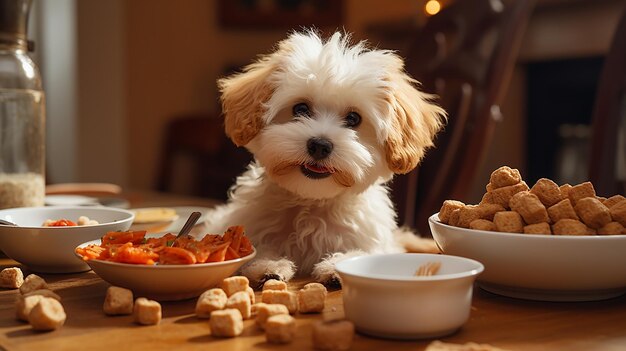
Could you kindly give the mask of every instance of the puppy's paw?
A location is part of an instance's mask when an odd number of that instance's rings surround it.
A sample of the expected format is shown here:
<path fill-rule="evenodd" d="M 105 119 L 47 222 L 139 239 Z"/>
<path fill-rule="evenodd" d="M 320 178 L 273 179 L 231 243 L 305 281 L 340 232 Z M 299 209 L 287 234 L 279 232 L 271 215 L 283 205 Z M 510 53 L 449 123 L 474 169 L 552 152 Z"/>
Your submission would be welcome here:
<path fill-rule="evenodd" d="M 246 276 L 250 281 L 250 285 L 259 289 L 268 279 L 275 279 L 287 282 L 293 277 L 296 271 L 296 267 L 293 262 L 285 258 L 279 259 L 274 259 L 263 258 L 259 259 L 256 259 L 242 269 L 242 274 Z"/>
<path fill-rule="evenodd" d="M 284 281 L 284 278 L 277 274 L 273 273 L 267 273 L 263 275 L 263 276 L 255 286 L 255 290 L 262 290 L 265 283 L 269 280 L 275 280 Z"/>

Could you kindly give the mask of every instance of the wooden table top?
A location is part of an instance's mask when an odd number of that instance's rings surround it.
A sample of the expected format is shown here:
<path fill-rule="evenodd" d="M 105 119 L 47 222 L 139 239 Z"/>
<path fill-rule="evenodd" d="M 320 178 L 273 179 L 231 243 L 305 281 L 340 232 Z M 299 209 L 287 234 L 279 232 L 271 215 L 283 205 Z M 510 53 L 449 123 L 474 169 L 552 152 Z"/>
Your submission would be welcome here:
<path fill-rule="evenodd" d="M 267 344 L 263 333 L 254 325 L 253 320 L 244 321 L 244 334 L 231 340 L 211 337 L 208 322 L 194 316 L 195 299 L 176 302 L 162 302 L 163 320 L 159 326 L 142 326 L 133 324 L 131 316 L 108 317 L 103 314 L 102 307 L 106 290 L 109 285 L 92 272 L 75 274 L 40 274 L 61 298 L 68 317 L 65 325 L 59 330 L 44 333 L 34 332 L 28 324 L 15 320 L 14 302 L 19 291 L 0 289 L 0 350 L 129 350 L 170 350 L 176 348 L 188 350 L 265 350 L 269 349 L 300 350 L 312 350 L 311 323 L 322 318 L 339 318 L 343 316 L 342 290 L 331 291 L 328 296 L 323 314 L 296 315 L 297 335 L 293 343 L 285 345 Z M 526 301 L 495 295 L 475 287 L 470 320 L 457 332 L 439 340 L 455 343 L 478 342 L 510 350 L 581 350 L 607 351 L 626 350 L 626 295 L 609 300 L 594 302 L 564 302 L 558 303 Z M 380 339 L 356 334 L 352 350 L 422 350 L 433 340 L 399 341 Z M 190 203 L 172 196 L 168 202 L 160 205 L 202 205 L 201 201 Z M 7 258 L 0 258 L 0 269 L 17 265 L 17 263 Z M 289 283 L 289 289 L 298 290 L 306 281 L 299 280 Z M 151 204 L 152 195 L 144 199 L 141 204 Z"/>

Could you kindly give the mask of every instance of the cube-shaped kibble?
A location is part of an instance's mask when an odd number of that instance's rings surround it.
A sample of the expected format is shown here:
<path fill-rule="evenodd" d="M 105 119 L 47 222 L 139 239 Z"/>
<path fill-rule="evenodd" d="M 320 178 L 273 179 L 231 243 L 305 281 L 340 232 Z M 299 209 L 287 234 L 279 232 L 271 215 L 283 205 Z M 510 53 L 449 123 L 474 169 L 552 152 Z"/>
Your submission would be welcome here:
<path fill-rule="evenodd" d="M 438 215 L 441 222 L 445 224 L 449 224 L 450 216 L 453 210 L 458 209 L 466 205 L 462 202 L 454 200 L 445 200 L 440 210 Z"/>
<path fill-rule="evenodd" d="M 507 210 L 502 206 L 497 204 L 487 203 L 483 203 L 478 206 L 477 209 L 479 213 L 480 217 L 480 219 L 484 219 L 489 221 L 493 221 L 493 216 L 494 218 L 495 213 Z"/>
<path fill-rule="evenodd" d="M 473 220 L 480 219 L 480 213 L 478 209 L 478 206 L 474 205 L 465 205 L 459 209 L 459 218 L 457 224 L 457 226 L 464 228 L 469 228 L 469 225 Z"/>
<path fill-rule="evenodd" d="M 37 304 L 33 307 L 28 315 L 28 321 L 34 330 L 45 331 L 55 330 L 63 326 L 66 319 L 66 314 L 61 303 L 54 298 L 42 297 Z"/>
<path fill-rule="evenodd" d="M 267 342 L 272 343 L 277 343 L 282 344 L 291 342 L 295 336 L 296 332 L 296 326 L 295 319 L 291 316 L 287 314 L 281 314 L 279 315 L 275 315 L 268 318 L 265 329 Z"/>
<path fill-rule="evenodd" d="M 510 201 L 510 209 L 519 213 L 527 224 L 533 224 L 537 223 L 548 222 L 549 218 L 546 208 L 536 195 L 533 194 L 528 191 L 523 191 L 515 194 Z"/>
<path fill-rule="evenodd" d="M 133 294 L 131 290 L 115 286 L 110 286 L 107 290 L 103 306 L 103 310 L 106 315 L 128 315 L 133 313 Z"/>
<path fill-rule="evenodd" d="M 543 223 L 538 223 L 527 225 L 524 228 L 524 234 L 543 234 L 548 235 L 552 234 L 550 225 L 546 222 L 541 222 Z"/>
<path fill-rule="evenodd" d="M 610 207 L 609 211 L 612 217 L 613 221 L 619 222 L 621 225 L 626 227 L 626 200 L 617 203 Z"/>
<path fill-rule="evenodd" d="M 156 301 L 145 299 L 147 298 L 140 297 L 135 300 L 133 308 L 133 318 L 135 323 L 143 325 L 155 325 L 160 323 L 162 316 L 161 305 Z"/>
<path fill-rule="evenodd" d="M 566 183 L 566 184 L 559 186 L 563 199 L 568 199 L 569 197 L 569 192 L 572 187 L 571 185 Z"/>
<path fill-rule="evenodd" d="M 579 184 L 570 188 L 568 193 L 568 197 L 572 203 L 573 206 L 576 206 L 578 200 L 588 197 L 594 197 L 595 199 L 596 194 L 595 190 L 591 182 L 585 182 L 580 184 Z"/>
<path fill-rule="evenodd" d="M 249 286 L 246 290 L 246 292 L 248 295 L 250 299 L 251 304 L 254 304 L 256 302 L 256 298 L 254 290 L 250 287 Z"/>
<path fill-rule="evenodd" d="M 486 190 L 486 192 L 490 192 L 494 190 L 496 188 L 492 185 L 494 184 L 488 183 L 485 188 Z"/>
<path fill-rule="evenodd" d="M 502 206 L 506 209 L 510 208 L 509 205 L 512 196 L 522 191 L 528 191 L 529 189 L 525 182 L 520 182 L 520 183 L 496 189 L 491 192 L 492 196 L 492 203 L 498 204 Z"/>
<path fill-rule="evenodd" d="M 0 288 L 4 288 L 15 289 L 20 288 L 24 281 L 23 273 L 20 268 L 16 267 L 12 267 L 10 268 L 6 268 L 0 271 Z"/>
<path fill-rule="evenodd" d="M 24 280 L 19 289 L 21 294 L 25 294 L 32 291 L 37 290 L 44 289 L 48 289 L 48 286 L 44 279 L 35 274 L 29 274 Z"/>
<path fill-rule="evenodd" d="M 225 308 L 228 298 L 225 292 L 220 288 L 215 288 L 208 290 L 201 294 L 196 303 L 195 313 L 198 318 L 209 318 L 212 312 L 216 310 L 220 310 Z"/>
<path fill-rule="evenodd" d="M 494 189 L 500 188 L 517 184 L 522 181 L 520 173 L 517 169 L 513 169 L 507 166 L 503 166 L 493 171 L 490 177 L 490 182 L 489 182 Z"/>
<path fill-rule="evenodd" d="M 309 283 L 304 286 L 301 290 L 299 290 L 297 295 L 298 301 L 298 309 L 300 313 L 319 313 L 324 310 L 326 295 L 327 297 L 327 290 L 325 286 L 319 283 Z"/>
<path fill-rule="evenodd" d="M 488 231 L 496 231 L 496 227 L 494 223 L 488 220 L 484 219 L 478 219 L 471 222 L 469 227 L 471 228 L 469 229 Z"/>
<path fill-rule="evenodd" d="M 483 196 L 480 202 L 479 201 L 479 205 L 488 204 L 494 204 L 493 194 L 491 190 L 489 191 L 487 191 Z"/>
<path fill-rule="evenodd" d="M 61 297 L 59 295 L 48 289 L 41 289 L 37 290 L 34 290 L 25 294 L 21 295 L 25 297 L 36 295 L 40 295 L 42 296 L 56 299 L 57 301 L 61 301 Z"/>
<path fill-rule="evenodd" d="M 284 314 L 289 315 L 289 311 L 286 305 L 280 304 L 273 304 L 259 303 L 257 309 L 255 321 L 257 325 L 258 325 L 260 329 L 265 329 L 265 325 L 269 317 L 276 315 Z"/>
<path fill-rule="evenodd" d="M 249 295 L 246 291 L 241 291 L 236 293 L 235 293 L 228 298 L 226 305 L 226 309 L 235 309 L 239 310 L 243 319 L 249 319 L 251 315 L 251 303 Z"/>
<path fill-rule="evenodd" d="M 239 310 L 237 309 L 225 309 L 211 312 L 210 323 L 211 335 L 217 337 L 234 337 L 240 335 L 243 330 L 243 319 Z"/>
<path fill-rule="evenodd" d="M 575 206 L 575 210 L 580 218 L 588 227 L 596 229 L 600 228 L 612 221 L 611 215 L 608 208 L 597 199 L 594 197 L 587 197 L 585 198 L 579 199 Z"/>
<path fill-rule="evenodd" d="M 315 349 L 324 350 L 348 350 L 351 348 L 354 336 L 354 325 L 352 322 L 345 320 L 336 320 L 332 321 L 319 321 L 313 324 L 313 345 Z"/>
<path fill-rule="evenodd" d="M 222 289 L 226 294 L 229 297 L 235 293 L 243 291 L 244 293 L 249 286 L 249 281 L 247 277 L 243 276 L 235 276 L 226 278 L 222 281 L 221 286 Z"/>
<path fill-rule="evenodd" d="M 494 223 L 498 232 L 519 233 L 523 233 L 524 223 L 520 214 L 514 211 L 502 211 L 504 212 L 499 212 L 494 215 Z"/>
<path fill-rule="evenodd" d="M 25 296 L 21 295 L 17 297 L 15 305 L 16 311 L 16 318 L 23 321 L 28 322 L 28 316 L 33 307 L 40 301 L 45 297 L 40 295 Z"/>
<path fill-rule="evenodd" d="M 545 178 L 540 178 L 530 190 L 532 194 L 536 195 L 546 208 L 551 206 L 563 200 L 563 196 L 559 187 L 556 183 L 549 179 Z"/>
<path fill-rule="evenodd" d="M 269 304 L 281 304 L 285 305 L 288 309 L 290 314 L 297 312 L 297 297 L 295 293 L 288 291 L 270 290 L 266 290 L 262 292 L 262 302 Z"/>
<path fill-rule="evenodd" d="M 262 291 L 263 290 L 287 290 L 287 284 L 283 281 L 278 280 L 274 279 L 268 279 L 263 285 Z"/>
<path fill-rule="evenodd" d="M 460 211 L 460 209 L 455 209 L 451 211 L 450 217 L 448 223 L 449 225 L 454 226 L 458 226 Z"/>
<path fill-rule="evenodd" d="M 618 222 L 611 222 L 600 228 L 596 231 L 598 235 L 615 235 L 626 234 L 626 230 L 624 226 L 623 226 Z"/>
<path fill-rule="evenodd" d="M 589 231 L 587 226 L 583 223 L 577 220 L 571 219 L 562 219 L 552 225 L 552 231 L 554 235 L 577 235 L 575 236 L 584 235 L 589 235 Z"/>
<path fill-rule="evenodd" d="M 570 219 L 579 220 L 579 217 L 576 212 L 569 199 L 564 199 L 558 203 L 548 208 L 548 214 L 552 223 L 555 223 L 562 219 Z"/>
<path fill-rule="evenodd" d="M 626 197 L 625 197 L 621 195 L 615 195 L 603 201 L 603 203 L 606 207 L 610 209 L 612 206 L 622 201 L 626 201 Z"/>

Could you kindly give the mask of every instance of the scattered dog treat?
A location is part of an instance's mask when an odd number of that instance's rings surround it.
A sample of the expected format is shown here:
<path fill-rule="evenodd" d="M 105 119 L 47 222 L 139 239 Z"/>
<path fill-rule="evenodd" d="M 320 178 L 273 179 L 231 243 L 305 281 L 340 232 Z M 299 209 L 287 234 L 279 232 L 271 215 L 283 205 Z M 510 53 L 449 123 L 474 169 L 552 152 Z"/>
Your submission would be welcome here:
<path fill-rule="evenodd" d="M 41 298 L 34 307 L 33 307 L 28 315 L 28 320 L 34 330 L 45 331 L 56 330 L 65 324 L 66 314 L 63 307 L 60 302 L 53 298 L 45 297 L 38 295 L 34 296 L 41 296 Z"/>
<path fill-rule="evenodd" d="M 239 309 L 225 309 L 211 312 L 210 321 L 211 335 L 218 337 L 234 337 L 240 335 L 243 330 L 243 319 Z"/>
<path fill-rule="evenodd" d="M 140 297 L 135 300 L 133 308 L 133 319 L 135 323 L 143 325 L 155 325 L 160 323 L 162 316 L 161 305 L 156 301 L 145 299 L 147 298 Z"/>
<path fill-rule="evenodd" d="M 276 304 L 258 303 L 256 310 L 257 310 L 256 315 L 255 321 L 257 325 L 261 329 L 265 329 L 265 325 L 269 317 L 276 315 L 284 314 L 289 315 L 289 310 L 285 305 L 281 304 Z"/>
<path fill-rule="evenodd" d="M 319 313 L 323 311 L 325 306 L 325 301 L 327 294 L 327 290 L 325 286 L 319 283 L 309 283 L 299 290 L 297 294 L 298 305 L 298 309 L 300 313 Z"/>
<path fill-rule="evenodd" d="M 266 340 L 270 343 L 277 343 L 281 344 L 290 343 L 293 339 L 296 333 L 296 326 L 295 319 L 291 316 L 287 314 L 280 314 L 278 315 L 274 315 L 268 318 L 266 324 L 265 330 L 266 336 Z"/>
<path fill-rule="evenodd" d="M 243 319 L 249 319 L 251 315 L 251 303 L 249 295 L 246 291 L 239 291 L 230 296 L 227 301 L 226 306 L 227 309 L 235 309 L 239 310 Z"/>
<path fill-rule="evenodd" d="M 61 297 L 59 295 L 48 289 L 40 289 L 38 290 L 34 290 L 25 294 L 21 295 L 21 296 L 25 297 L 37 295 L 53 298 L 59 301 L 61 301 Z"/>
<path fill-rule="evenodd" d="M 195 312 L 197 317 L 202 318 L 209 318 L 212 312 L 217 310 L 221 310 L 225 308 L 228 298 L 225 292 L 220 288 L 216 288 L 205 291 L 198 299 L 196 305 Z"/>
<path fill-rule="evenodd" d="M 249 281 L 247 277 L 243 276 L 235 276 L 226 278 L 222 282 L 220 286 L 225 293 L 229 297 L 238 292 L 245 292 L 249 286 Z"/>
<path fill-rule="evenodd" d="M 32 291 L 37 290 L 44 289 L 48 289 L 48 286 L 44 279 L 40 277 L 35 274 L 29 274 L 24 280 L 19 289 L 21 294 L 25 294 Z"/>
<path fill-rule="evenodd" d="M 471 342 L 463 344 L 445 343 L 437 340 L 430 343 L 424 351 L 507 351 L 487 344 L 479 344 Z"/>
<path fill-rule="evenodd" d="M 345 320 L 336 320 L 332 321 L 319 321 L 313 324 L 313 342 L 314 348 L 322 350 L 347 350 L 351 348 L 354 336 L 354 325 L 352 322 Z"/>
<path fill-rule="evenodd" d="M 107 290 L 105 298 L 103 305 L 103 310 L 106 315 L 129 315 L 133 313 L 133 294 L 131 290 L 119 287 L 114 286 L 110 286 Z"/>
<path fill-rule="evenodd" d="M 28 317 L 32 309 L 40 300 L 45 297 L 41 295 L 34 295 L 32 296 L 19 296 L 16 301 L 16 318 L 23 321 L 28 322 Z"/>
<path fill-rule="evenodd" d="M 253 304 L 257 301 L 256 300 L 254 289 L 252 289 L 249 285 L 246 290 L 246 292 L 248 295 L 250 299 L 251 304 Z"/>
<path fill-rule="evenodd" d="M 274 279 L 268 279 L 263 285 L 262 291 L 263 290 L 287 290 L 287 284 L 283 281 L 278 280 Z"/>
<path fill-rule="evenodd" d="M 290 314 L 297 312 L 298 304 L 297 297 L 295 293 L 289 291 L 275 290 L 266 290 L 262 292 L 262 302 L 270 304 L 281 304 L 285 305 L 288 309 Z"/>
<path fill-rule="evenodd" d="M 2 288 L 17 289 L 21 287 L 24 281 L 23 273 L 20 268 L 16 267 L 12 267 L 10 268 L 6 268 L 0 271 L 0 287 Z"/>

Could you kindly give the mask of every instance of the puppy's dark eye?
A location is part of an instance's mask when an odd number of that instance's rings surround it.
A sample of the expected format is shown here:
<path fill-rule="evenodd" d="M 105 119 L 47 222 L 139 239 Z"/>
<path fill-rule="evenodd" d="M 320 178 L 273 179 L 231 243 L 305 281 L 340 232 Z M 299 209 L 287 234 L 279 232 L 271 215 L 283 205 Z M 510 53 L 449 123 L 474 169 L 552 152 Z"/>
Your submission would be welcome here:
<path fill-rule="evenodd" d="M 361 116 L 356 112 L 350 112 L 345 118 L 345 125 L 350 128 L 354 128 L 361 124 Z"/>
<path fill-rule="evenodd" d="M 305 103 L 299 103 L 293 106 L 293 116 L 296 117 L 300 116 L 303 117 L 310 117 L 310 111 L 309 106 Z"/>

